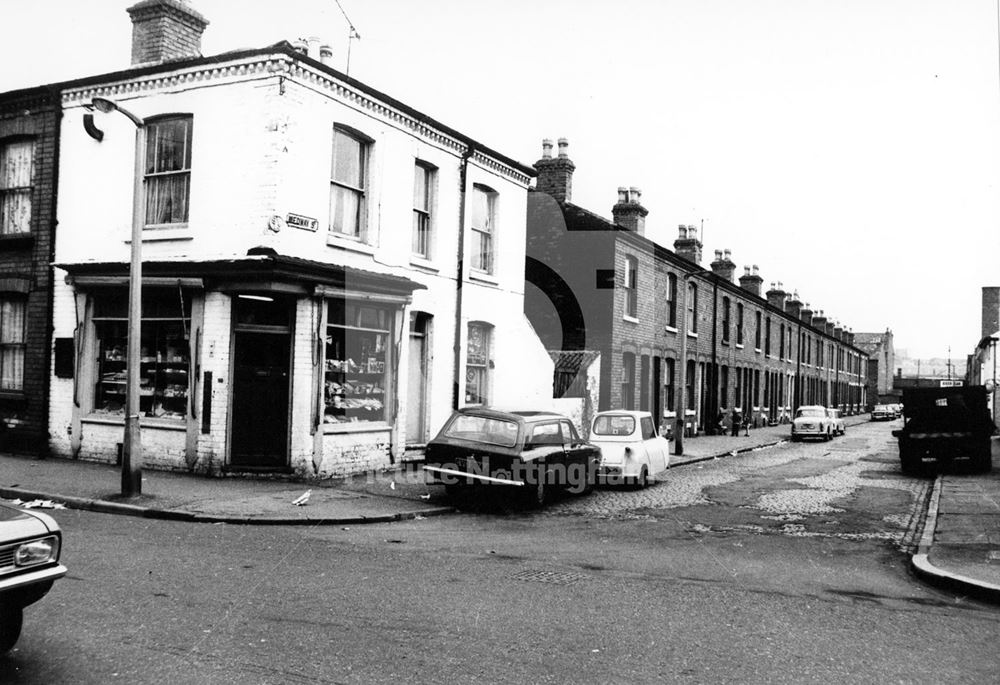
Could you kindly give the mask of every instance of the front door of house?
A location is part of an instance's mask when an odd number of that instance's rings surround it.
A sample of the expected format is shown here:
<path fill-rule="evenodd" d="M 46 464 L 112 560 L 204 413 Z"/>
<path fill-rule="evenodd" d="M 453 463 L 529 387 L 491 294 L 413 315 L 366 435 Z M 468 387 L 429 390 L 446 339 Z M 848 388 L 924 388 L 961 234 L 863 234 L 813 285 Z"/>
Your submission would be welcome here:
<path fill-rule="evenodd" d="M 426 399 L 429 395 L 427 365 L 427 346 L 429 330 L 429 316 L 423 313 L 418 312 L 411 314 L 409 346 L 409 370 L 407 388 L 407 399 L 406 414 L 407 418 L 406 441 L 408 445 L 424 444 L 427 440 Z"/>
<path fill-rule="evenodd" d="M 291 322 L 293 302 L 259 295 L 243 295 L 235 298 L 234 317 L 231 441 L 230 462 L 233 467 L 254 468 L 279 468 L 288 466 L 290 376 L 291 352 Z"/>

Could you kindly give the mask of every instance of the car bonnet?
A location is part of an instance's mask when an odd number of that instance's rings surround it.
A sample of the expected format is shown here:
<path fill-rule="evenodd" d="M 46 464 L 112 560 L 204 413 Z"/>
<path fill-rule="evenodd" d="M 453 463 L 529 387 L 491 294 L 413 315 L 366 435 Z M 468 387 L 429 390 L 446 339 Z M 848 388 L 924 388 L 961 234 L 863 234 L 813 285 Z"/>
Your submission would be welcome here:
<path fill-rule="evenodd" d="M 44 534 L 58 530 L 58 525 L 47 515 L 22 510 L 0 503 L 0 544 L 5 542 Z"/>

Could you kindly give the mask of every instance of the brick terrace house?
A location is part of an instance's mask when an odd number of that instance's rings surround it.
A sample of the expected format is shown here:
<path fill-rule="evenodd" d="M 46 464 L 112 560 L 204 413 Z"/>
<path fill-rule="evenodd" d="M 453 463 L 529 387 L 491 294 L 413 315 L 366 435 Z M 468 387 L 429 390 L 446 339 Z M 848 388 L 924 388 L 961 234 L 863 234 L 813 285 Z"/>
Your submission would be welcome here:
<path fill-rule="evenodd" d="M 644 236 L 647 213 L 637 188 L 621 188 L 610 221 L 571 202 L 574 163 L 569 159 L 567 142 L 560 139 L 558 155 L 553 157 L 551 141 L 544 141 L 535 191 L 529 197 L 525 311 L 549 350 L 588 350 L 601 352 L 599 409 L 630 408 L 649 410 L 662 419 L 671 419 L 677 394 L 682 392 L 689 427 L 710 430 L 719 412 L 751 412 L 757 423 L 783 421 L 801 404 L 836 405 L 848 413 L 859 413 L 865 405 L 864 376 L 865 354 L 853 344 L 851 333 L 775 283 L 765 294 L 757 267 L 747 267 L 737 283 L 729 251 L 717 251 L 709 269 L 701 267 L 702 247 L 695 226 L 681 226 L 672 251 Z M 686 364 L 685 387 L 678 387 L 679 364 Z M 686 358 L 681 358 L 681 336 L 686 336 Z"/>
<path fill-rule="evenodd" d="M 200 57 L 200 39 L 207 21 L 186 3 L 175 0 L 144 0 L 128 10 L 134 26 L 131 69 L 62 84 L 60 234 L 56 248 L 55 339 L 79 351 L 72 363 L 52 375 L 51 450 L 59 455 L 113 462 L 122 436 L 135 128 L 121 112 L 89 112 L 95 98 L 111 99 L 141 120 L 147 152 L 140 162 L 143 185 L 143 293 L 140 412 L 145 465 L 203 473 L 288 472 L 304 477 L 326 477 L 386 466 L 401 458 L 406 445 L 424 443 L 458 405 L 551 403 L 552 361 L 523 313 L 526 190 L 534 171 L 331 67 L 329 49 L 314 41 Z"/>
<path fill-rule="evenodd" d="M 0 94 L 0 449 L 42 451 L 46 448 L 48 431 L 49 350 L 51 345 L 52 287 L 51 266 L 55 223 L 58 144 L 61 116 L 58 90 L 50 87 L 38 87 Z"/>
<path fill-rule="evenodd" d="M 894 403 L 899 401 L 899 392 L 894 390 L 893 376 L 895 367 L 895 361 L 894 340 L 892 331 L 888 329 L 882 333 L 859 332 L 855 334 L 856 345 L 867 354 L 868 358 L 866 374 L 866 380 L 868 403 L 869 412 L 876 403 Z"/>

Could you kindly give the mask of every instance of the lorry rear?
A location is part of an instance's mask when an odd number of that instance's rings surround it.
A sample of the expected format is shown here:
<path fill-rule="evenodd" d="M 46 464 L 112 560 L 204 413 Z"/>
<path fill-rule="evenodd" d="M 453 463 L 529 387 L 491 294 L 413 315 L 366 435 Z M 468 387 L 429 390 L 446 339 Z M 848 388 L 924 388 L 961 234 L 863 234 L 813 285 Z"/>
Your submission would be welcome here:
<path fill-rule="evenodd" d="M 996 428 L 988 409 L 986 388 L 982 386 L 960 386 L 954 387 L 904 389 L 904 427 L 892 432 L 898 439 L 901 466 L 904 473 L 918 473 L 922 471 L 924 460 L 949 461 L 956 459 L 968 459 L 975 471 L 989 472 L 992 466 L 991 445 Z"/>

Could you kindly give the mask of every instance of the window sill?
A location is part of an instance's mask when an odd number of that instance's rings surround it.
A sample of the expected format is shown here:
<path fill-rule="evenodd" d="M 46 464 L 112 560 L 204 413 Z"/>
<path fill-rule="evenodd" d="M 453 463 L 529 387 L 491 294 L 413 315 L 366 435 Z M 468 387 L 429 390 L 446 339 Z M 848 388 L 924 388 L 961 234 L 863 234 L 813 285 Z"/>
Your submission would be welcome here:
<path fill-rule="evenodd" d="M 373 256 L 376 251 L 374 247 L 358 239 L 353 239 L 349 237 L 334 233 L 328 233 L 326 239 L 326 244 L 331 247 L 337 248 Z"/>
<path fill-rule="evenodd" d="M 664 327 L 666 332 L 675 334 L 678 332 L 678 328 L 668 325 Z"/>
<path fill-rule="evenodd" d="M 639 323 L 639 318 L 628 315 L 623 315 L 621 320 L 632 323 L 637 324 Z"/>
<path fill-rule="evenodd" d="M 153 428 L 177 431 L 187 431 L 187 423 L 185 419 L 168 419 L 145 417 L 140 417 L 139 422 L 141 428 Z M 124 415 L 113 415 L 91 414 L 81 418 L 82 423 L 109 425 L 124 427 Z"/>
<path fill-rule="evenodd" d="M 360 422 L 327 423 L 323 423 L 323 434 L 341 434 L 371 432 L 388 432 L 392 429 L 391 425 L 383 421 Z"/>
<path fill-rule="evenodd" d="M 724 340 L 721 341 L 721 344 L 728 347 L 730 346 L 730 342 L 729 341 L 724 339 Z"/>
<path fill-rule="evenodd" d="M 696 339 L 699 338 L 698 333 L 689 331 L 687 333 L 687 337 Z"/>
<path fill-rule="evenodd" d="M 738 343 L 735 345 L 736 349 L 740 349 L 740 350 L 744 349 L 744 345 L 740 343 Z"/>
<path fill-rule="evenodd" d="M 754 348 L 755 353 L 759 354 L 763 351 L 759 348 Z"/>
<path fill-rule="evenodd" d="M 409 260 L 409 264 L 414 267 L 421 270 L 434 273 L 439 273 L 440 269 L 436 266 L 429 259 L 416 255 L 412 255 Z"/>
<path fill-rule="evenodd" d="M 34 235 L 28 232 L 23 233 L 7 234 L 0 235 L 0 249 L 23 247 L 30 247 L 34 242 Z"/>
<path fill-rule="evenodd" d="M 190 226 L 186 225 L 160 228 L 145 228 L 142 233 L 142 242 L 145 243 L 165 241 L 193 240 L 193 235 Z M 123 241 L 126 244 L 131 244 L 131 237 Z"/>
<path fill-rule="evenodd" d="M 22 404 L 27 402 L 27 395 L 23 391 L 9 390 L 0 390 L 0 403 L 5 405 L 18 404 Z"/>
<path fill-rule="evenodd" d="M 495 286 L 499 286 L 499 279 L 492 275 L 485 272 L 471 271 L 468 274 L 469 280 L 491 285 Z"/>

